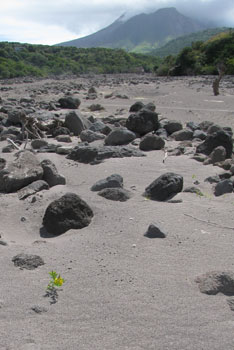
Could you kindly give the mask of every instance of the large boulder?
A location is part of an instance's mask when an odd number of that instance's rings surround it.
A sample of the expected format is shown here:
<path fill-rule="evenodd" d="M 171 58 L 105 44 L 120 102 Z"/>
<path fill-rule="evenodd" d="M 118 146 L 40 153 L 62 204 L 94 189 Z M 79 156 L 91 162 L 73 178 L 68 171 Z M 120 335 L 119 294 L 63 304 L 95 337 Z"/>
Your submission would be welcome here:
<path fill-rule="evenodd" d="M 64 185 L 66 184 L 66 180 L 64 176 L 59 174 L 57 169 L 55 165 L 51 160 L 47 159 L 46 159 L 41 162 L 41 165 L 43 169 L 43 180 L 47 182 L 50 187 L 52 187 L 58 185 Z"/>
<path fill-rule="evenodd" d="M 197 146 L 196 153 L 202 153 L 206 155 L 210 155 L 213 150 L 217 147 L 222 146 L 226 149 L 226 158 L 231 158 L 232 154 L 233 147 L 233 143 L 232 138 L 230 134 L 222 130 L 207 136 L 204 142 Z"/>
<path fill-rule="evenodd" d="M 142 136 L 148 133 L 156 130 L 159 128 L 158 115 L 157 113 L 147 109 L 144 108 L 134 114 L 131 114 L 128 118 L 126 122 L 126 126 L 129 130 L 134 132 Z"/>
<path fill-rule="evenodd" d="M 65 120 L 65 127 L 66 127 L 76 136 L 80 135 L 81 131 L 89 128 L 92 124 L 87 118 L 83 117 L 81 113 L 78 110 L 77 112 L 73 111 L 66 115 Z"/>
<path fill-rule="evenodd" d="M 73 193 L 68 193 L 49 204 L 44 215 L 43 220 L 43 224 L 46 230 L 50 233 L 57 235 L 64 233 L 70 229 L 82 229 L 90 224 L 93 216 L 93 212 L 89 205 L 77 195 Z"/>
<path fill-rule="evenodd" d="M 65 96 L 61 98 L 60 97 L 59 101 L 58 101 L 61 107 L 61 108 L 70 109 L 77 109 L 79 106 L 81 102 L 79 99 L 79 98 L 72 96 Z"/>
<path fill-rule="evenodd" d="M 117 128 L 108 134 L 108 135 L 105 139 L 105 144 L 110 146 L 123 145 L 127 144 L 133 141 L 136 137 L 135 133 L 125 128 Z"/>
<path fill-rule="evenodd" d="M 165 142 L 163 138 L 154 134 L 150 134 L 152 133 L 145 135 L 141 140 L 140 145 L 139 143 L 139 148 L 143 151 L 160 150 L 164 148 L 165 144 Z"/>
<path fill-rule="evenodd" d="M 16 160 L 6 165 L 0 172 L 0 191 L 9 193 L 10 192 L 15 192 L 24 187 L 35 181 L 42 179 L 43 175 L 43 170 L 39 162 L 36 157 L 32 152 L 28 151 L 19 152 Z"/>
<path fill-rule="evenodd" d="M 173 173 L 165 173 L 152 182 L 145 190 L 145 196 L 150 198 L 151 199 L 160 201 L 164 201 L 169 199 L 178 193 L 182 191 L 183 187 L 183 177 L 180 175 Z"/>

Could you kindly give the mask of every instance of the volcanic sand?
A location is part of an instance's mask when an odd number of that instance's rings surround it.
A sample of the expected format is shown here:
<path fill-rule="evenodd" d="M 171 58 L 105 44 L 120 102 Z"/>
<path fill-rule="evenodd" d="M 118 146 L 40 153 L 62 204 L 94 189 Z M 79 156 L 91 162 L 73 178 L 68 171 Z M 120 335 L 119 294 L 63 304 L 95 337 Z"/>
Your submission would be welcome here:
<path fill-rule="evenodd" d="M 56 186 L 47 191 L 38 192 L 34 204 L 31 197 L 19 201 L 17 193 L 1 194 L 0 233 L 7 246 L 0 246 L 0 349 L 45 350 L 115 350 L 167 350 L 234 350 L 234 313 L 229 307 L 226 296 L 222 294 L 211 296 L 200 293 L 195 278 L 204 273 L 215 270 L 221 271 L 234 270 L 234 221 L 233 216 L 234 200 L 233 193 L 217 197 L 213 195 L 212 185 L 203 181 L 207 177 L 222 173 L 224 169 L 211 165 L 204 165 L 192 159 L 190 153 L 180 156 L 169 156 L 163 164 L 164 151 L 151 151 L 141 158 L 109 159 L 98 165 L 81 164 L 54 153 L 37 153 L 38 160 L 49 159 L 56 164 L 58 171 L 66 177 L 66 186 Z M 229 77 L 222 82 L 219 96 L 213 96 L 211 85 L 213 78 L 200 77 L 167 79 L 144 75 L 120 76 L 82 77 L 74 79 L 55 80 L 51 79 L 25 82 L 1 82 L 0 86 L 13 88 L 0 94 L 3 99 L 33 96 L 36 101 L 56 101 L 66 92 L 76 93 L 81 100 L 80 110 L 85 115 L 93 115 L 97 118 L 112 115 L 127 117 L 129 108 L 135 101 L 153 102 L 161 118 L 175 119 L 182 122 L 210 120 L 222 126 L 234 127 L 234 85 Z M 71 230 L 61 236 L 49 237 L 42 229 L 42 220 L 47 205 L 67 192 L 75 192 L 90 205 L 95 213 L 92 223 L 82 230 Z M 165 172 L 176 172 L 184 177 L 184 187 L 193 186 L 196 180 L 205 196 L 184 192 L 177 195 L 178 203 L 159 202 L 148 200 L 142 196 L 145 187 Z M 96 181 L 115 173 L 123 175 L 124 187 L 132 192 L 132 198 L 126 202 L 109 201 L 89 190 Z M 45 265 L 33 270 L 22 270 L 14 266 L 12 258 L 19 253 L 36 254 L 43 258 Z M 49 280 L 49 273 L 54 269 L 65 279 L 56 304 L 50 304 L 50 298 L 44 297 Z M 164 239 L 149 239 L 143 235 L 152 222 L 159 225 L 168 236 Z M 99 97 L 93 101 L 84 99 L 89 86 L 95 86 Z M 86 108 L 93 103 L 99 103 L 105 107 L 104 111 L 92 113 Z M 105 98 L 111 91 L 126 95 L 129 99 Z M 43 307 L 48 311 L 38 314 L 32 310 L 33 306 Z M 14 158 L 14 154 L 2 153 L 1 157 L 10 160 Z M 86 90 L 73 88 L 74 82 L 83 84 Z M 73 137 L 73 145 L 78 143 L 77 137 Z M 169 147 L 180 144 L 168 142 Z M 5 141 L 0 143 L 1 148 L 6 145 Z M 62 110 L 55 113 L 68 113 Z"/>

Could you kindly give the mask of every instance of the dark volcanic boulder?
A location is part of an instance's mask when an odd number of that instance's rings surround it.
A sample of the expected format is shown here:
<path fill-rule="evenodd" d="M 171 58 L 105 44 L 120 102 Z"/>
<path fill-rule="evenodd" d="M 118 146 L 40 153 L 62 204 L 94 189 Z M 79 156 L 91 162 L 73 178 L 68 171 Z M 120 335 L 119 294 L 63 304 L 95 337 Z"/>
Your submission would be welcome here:
<path fill-rule="evenodd" d="M 71 96 L 67 96 L 60 98 L 59 101 L 58 101 L 61 107 L 61 108 L 70 109 L 77 109 L 79 106 L 81 102 L 78 98 Z"/>
<path fill-rule="evenodd" d="M 66 127 L 76 136 L 80 135 L 81 131 L 85 129 L 88 129 L 92 124 L 87 118 L 83 117 L 79 111 L 76 112 L 74 111 L 66 115 L 65 120 L 65 127 Z"/>
<path fill-rule="evenodd" d="M 123 178 L 121 175 L 117 174 L 113 174 L 104 179 L 98 181 L 91 187 L 91 191 L 99 191 L 106 188 L 122 188 L 123 186 Z"/>
<path fill-rule="evenodd" d="M 183 177 L 180 175 L 173 173 L 165 173 L 159 177 L 148 186 L 145 190 L 145 196 L 150 198 L 151 199 L 160 201 L 164 201 L 169 199 L 173 196 L 182 191 L 183 187 Z"/>
<path fill-rule="evenodd" d="M 221 181 L 215 186 L 215 190 L 214 192 L 215 196 L 220 196 L 227 193 L 232 193 L 233 191 L 233 182 L 230 180 L 226 179 Z"/>
<path fill-rule="evenodd" d="M 70 153 L 68 156 L 68 158 L 82 163 L 86 163 L 87 164 L 92 162 L 95 161 L 98 155 L 98 148 L 96 147 L 91 146 L 87 145 L 83 144 L 85 145 L 80 145 L 75 147 Z"/>
<path fill-rule="evenodd" d="M 166 123 L 164 127 L 169 135 L 173 134 L 173 133 L 183 129 L 183 125 L 179 122 L 174 120 L 171 120 Z"/>
<path fill-rule="evenodd" d="M 223 146 L 226 150 L 226 156 L 227 158 L 231 158 L 233 146 L 233 143 L 232 138 L 230 134 L 222 130 L 207 136 L 204 142 L 197 146 L 196 153 L 202 153 L 206 155 L 210 155 L 210 154 L 216 147 Z"/>
<path fill-rule="evenodd" d="M 172 134 L 171 133 L 171 137 L 175 139 L 177 141 L 181 141 L 192 140 L 193 136 L 193 131 L 189 129 L 184 129 L 177 131 Z"/>
<path fill-rule="evenodd" d="M 158 115 L 157 113 L 147 109 L 143 108 L 138 112 L 129 116 L 126 122 L 126 126 L 129 130 L 134 132 L 140 135 L 144 135 L 148 133 L 156 130 L 159 128 Z"/>
<path fill-rule="evenodd" d="M 154 134 L 146 134 L 142 139 L 140 143 L 139 148 L 143 151 L 160 150 L 164 148 L 165 144 L 165 142 L 163 138 Z"/>
<path fill-rule="evenodd" d="M 89 225 L 91 221 L 93 216 L 93 212 L 86 202 L 82 200 L 79 196 L 73 193 L 68 193 L 63 196 L 57 200 L 53 201 L 47 208 L 45 214 L 43 218 L 43 224 L 47 231 L 52 234 L 57 235 L 64 233 L 70 229 L 81 229 Z"/>
<path fill-rule="evenodd" d="M 108 135 L 105 139 L 105 144 L 108 145 L 112 146 L 119 145 L 124 145 L 129 143 L 133 141 L 136 137 L 135 133 L 125 128 L 116 128 L 108 134 Z"/>
<path fill-rule="evenodd" d="M 32 152 L 28 151 L 25 151 L 18 153 L 17 159 L 11 163 L 7 164 L 0 172 L 0 191 L 7 192 L 15 192 L 24 187 L 35 181 L 42 179 L 43 174 L 43 170 L 39 162 L 36 157 Z"/>
<path fill-rule="evenodd" d="M 129 146 L 101 146 L 97 147 L 87 144 L 80 144 L 72 149 L 67 157 L 67 158 L 83 163 L 93 163 L 100 162 L 105 159 L 113 158 L 136 157 L 142 157 L 146 155 L 143 152 L 133 147 Z"/>
<path fill-rule="evenodd" d="M 130 106 L 129 112 L 137 112 L 145 107 L 144 103 L 140 101 L 135 102 L 131 107 Z"/>

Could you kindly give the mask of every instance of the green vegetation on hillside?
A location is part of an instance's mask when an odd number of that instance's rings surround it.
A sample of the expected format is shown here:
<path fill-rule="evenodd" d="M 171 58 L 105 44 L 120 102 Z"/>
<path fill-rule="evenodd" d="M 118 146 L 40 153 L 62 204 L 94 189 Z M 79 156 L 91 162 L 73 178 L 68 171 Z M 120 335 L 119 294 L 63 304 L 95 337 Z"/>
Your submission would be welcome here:
<path fill-rule="evenodd" d="M 147 72 L 153 71 L 154 67 L 158 65 L 159 61 L 158 57 L 146 56 L 133 53 L 128 53 L 121 49 L 92 48 L 88 49 L 69 47 L 50 46 L 0 42 L 0 78 L 11 78 L 25 76 L 32 76 L 45 77 L 51 75 L 70 74 L 93 73 L 125 73 L 138 72 L 143 70 Z"/>
<path fill-rule="evenodd" d="M 208 29 L 177 38 L 170 41 L 165 45 L 154 50 L 151 50 L 150 54 L 161 57 L 165 57 L 169 55 L 176 55 L 185 47 L 193 46 L 192 45 L 192 43 L 199 41 L 205 42 L 206 41 L 220 33 L 228 33 L 229 29 L 225 28 L 211 28 L 213 29 Z"/>
<path fill-rule="evenodd" d="M 225 74 L 234 75 L 234 32 L 230 30 L 227 32 L 220 33 L 205 42 L 199 41 L 193 42 L 191 47 L 184 47 L 177 56 L 170 55 L 166 57 L 156 71 L 157 75 L 172 75 L 176 76 L 185 75 L 202 75 L 217 74 L 220 67 L 225 70 Z"/>

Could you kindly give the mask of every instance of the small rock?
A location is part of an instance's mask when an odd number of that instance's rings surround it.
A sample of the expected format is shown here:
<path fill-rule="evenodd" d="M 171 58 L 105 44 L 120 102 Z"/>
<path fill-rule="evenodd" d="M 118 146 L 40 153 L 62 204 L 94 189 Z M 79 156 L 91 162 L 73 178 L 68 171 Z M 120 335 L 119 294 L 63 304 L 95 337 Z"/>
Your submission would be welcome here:
<path fill-rule="evenodd" d="M 38 314 L 41 314 L 46 312 L 49 310 L 45 307 L 36 305 L 34 306 L 33 307 L 32 305 L 31 310 Z"/>
<path fill-rule="evenodd" d="M 109 200 L 124 202 L 130 199 L 131 197 L 131 196 L 130 192 L 124 189 L 120 188 L 106 188 L 97 193 L 99 194 L 98 195 L 103 197 Z"/>
<path fill-rule="evenodd" d="M 31 270 L 35 269 L 40 266 L 45 264 L 43 260 L 40 256 L 36 255 L 32 255 L 21 253 L 23 254 L 19 254 L 14 257 L 13 257 L 12 261 L 13 261 L 15 266 L 18 267 L 20 267 L 22 269 L 26 269 Z"/>
<path fill-rule="evenodd" d="M 41 165 L 43 169 L 43 180 L 47 182 L 51 188 L 52 187 L 58 185 L 64 185 L 66 184 L 66 180 L 64 176 L 59 174 L 55 165 L 55 164 L 48 159 L 41 161 Z"/>
<path fill-rule="evenodd" d="M 196 279 L 195 281 L 199 284 L 199 288 L 201 292 L 209 295 L 215 295 L 219 293 L 222 293 L 226 295 L 234 295 L 234 273 L 230 271 L 225 272 L 221 271 L 221 272 L 217 271 L 214 271 L 207 273 L 197 278 Z"/>
<path fill-rule="evenodd" d="M 199 196 L 204 196 L 202 192 L 201 193 L 200 189 L 194 186 L 190 187 L 188 187 L 183 190 L 183 192 L 194 193 L 198 195 Z"/>
<path fill-rule="evenodd" d="M 70 96 L 66 96 L 64 97 L 59 99 L 59 101 L 58 101 L 61 107 L 61 108 L 70 109 L 77 109 L 79 106 L 81 102 L 79 99 L 79 98 L 74 97 Z"/>
<path fill-rule="evenodd" d="M 150 224 L 150 227 L 149 225 L 147 232 L 143 235 L 149 238 L 164 238 L 168 235 L 162 231 L 160 227 L 159 227 L 155 224 Z"/>
<path fill-rule="evenodd" d="M 215 196 L 220 196 L 227 193 L 232 193 L 233 191 L 233 182 L 231 180 L 225 179 L 227 180 L 220 181 L 215 187 L 214 192 Z"/>
<path fill-rule="evenodd" d="M 102 190 L 106 188 L 122 188 L 123 186 L 123 178 L 121 175 L 117 174 L 113 174 L 106 178 L 107 179 L 100 180 L 94 184 L 91 188 L 91 191 L 98 191 Z"/>

